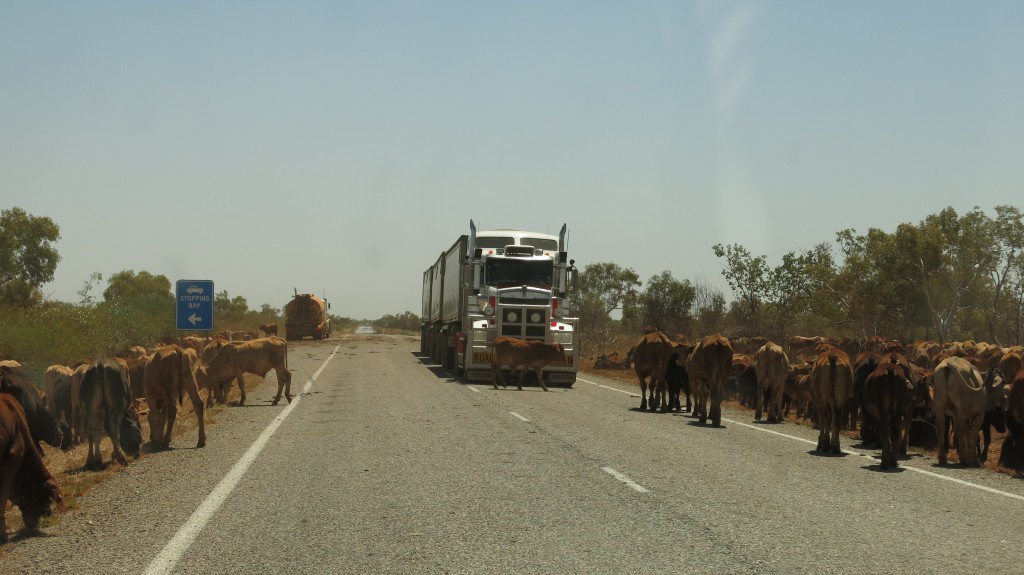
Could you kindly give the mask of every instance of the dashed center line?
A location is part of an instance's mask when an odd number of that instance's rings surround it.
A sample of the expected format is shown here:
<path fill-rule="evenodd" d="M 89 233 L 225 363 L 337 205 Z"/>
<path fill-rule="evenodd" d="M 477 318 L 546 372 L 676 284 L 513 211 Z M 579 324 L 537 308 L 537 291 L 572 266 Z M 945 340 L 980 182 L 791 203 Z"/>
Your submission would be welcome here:
<path fill-rule="evenodd" d="M 616 478 L 618 480 L 624 483 L 636 491 L 642 493 L 647 493 L 649 490 L 638 484 L 631 479 L 612 468 L 606 466 L 601 468 L 602 470 Z"/>
<path fill-rule="evenodd" d="M 530 420 L 519 414 L 515 412 L 509 412 L 510 414 L 524 422 L 529 422 Z"/>

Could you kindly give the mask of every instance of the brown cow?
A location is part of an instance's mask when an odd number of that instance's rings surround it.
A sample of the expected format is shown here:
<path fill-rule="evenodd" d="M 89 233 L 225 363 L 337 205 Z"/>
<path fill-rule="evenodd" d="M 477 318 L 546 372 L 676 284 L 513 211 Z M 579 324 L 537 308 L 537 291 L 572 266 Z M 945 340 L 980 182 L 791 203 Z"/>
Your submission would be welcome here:
<path fill-rule="evenodd" d="M 6 520 L 7 501 L 11 501 L 20 508 L 26 531 L 37 531 L 39 518 L 49 511 L 51 502 L 63 510 L 63 499 L 57 483 L 46 467 L 41 454 L 36 448 L 28 427 L 24 411 L 14 398 L 6 394 L 0 394 L 0 544 L 9 542 Z"/>
<path fill-rule="evenodd" d="M 960 464 L 964 466 L 979 467 L 978 438 L 986 411 L 998 408 L 1005 404 L 1002 376 L 994 368 L 985 375 L 967 359 L 953 355 L 942 361 L 935 369 L 932 376 L 933 394 L 933 409 L 936 417 L 935 424 L 939 439 L 938 459 L 941 465 L 947 464 L 949 443 L 948 417 L 952 419 L 955 441 Z"/>
<path fill-rule="evenodd" d="M 1007 434 L 1001 447 L 999 464 L 1003 466 L 1014 469 L 1024 469 L 1024 369 L 1020 369 L 1016 373 L 1007 395 L 1006 420 Z"/>
<path fill-rule="evenodd" d="M 198 366 L 198 357 L 193 349 L 182 349 L 177 346 L 162 347 L 154 353 L 145 367 L 144 392 L 149 411 L 150 441 L 153 447 L 167 449 L 171 440 L 177 413 L 177 406 L 181 404 L 183 394 L 187 393 L 191 401 L 198 423 L 199 435 L 197 449 L 205 446 L 206 438 L 203 413 L 203 403 L 198 391 L 195 372 Z"/>
<path fill-rule="evenodd" d="M 627 362 L 632 362 L 641 387 L 641 399 L 640 410 L 646 410 L 649 406 L 651 411 L 657 410 L 660 405 L 663 411 L 669 411 L 668 382 L 666 376 L 672 356 L 682 345 L 672 340 L 662 332 L 656 331 L 642 336 L 631 348 L 627 354 Z M 650 392 L 650 401 L 648 404 L 648 377 Z"/>
<path fill-rule="evenodd" d="M 768 400 L 768 410 L 767 421 L 771 423 L 782 421 L 782 406 L 785 381 L 789 373 L 789 358 L 781 346 L 769 341 L 756 351 L 757 390 L 755 416 L 756 421 L 761 421 L 763 403 Z"/>
<path fill-rule="evenodd" d="M 507 387 L 507 383 L 502 373 L 502 367 L 507 366 L 512 370 L 519 366 L 519 376 L 517 380 L 517 388 L 522 391 L 522 381 L 526 369 L 532 369 L 544 391 L 549 391 L 543 379 L 542 369 L 550 363 L 564 360 L 564 349 L 560 343 L 550 344 L 535 340 L 522 340 L 504 336 L 493 339 L 491 360 L 492 380 L 495 390 L 500 379 L 503 387 Z"/>
<path fill-rule="evenodd" d="M 816 337 L 790 336 L 786 341 L 786 352 L 791 361 L 806 363 L 813 363 L 818 353 L 816 348 L 821 343 L 827 342 L 823 337 Z"/>
<path fill-rule="evenodd" d="M 274 336 L 278 335 L 278 326 L 275 322 L 270 324 L 266 324 L 258 326 L 258 330 L 261 331 L 268 337 L 273 335 Z"/>
<path fill-rule="evenodd" d="M 839 433 L 843 410 L 847 404 L 853 397 L 853 372 L 848 355 L 838 348 L 830 348 L 819 354 L 814 363 L 811 373 L 811 386 L 817 418 L 816 422 L 820 429 L 816 451 L 837 454 L 841 453 Z"/>
<path fill-rule="evenodd" d="M 46 407 L 61 420 L 61 416 L 54 401 L 57 385 L 65 381 L 69 383 L 74 373 L 74 370 L 64 365 L 55 364 L 49 366 L 44 373 L 44 385 L 43 389 L 46 395 Z M 67 423 L 71 423 L 66 419 L 62 419 Z"/>
<path fill-rule="evenodd" d="M 278 391 L 272 405 L 277 405 L 281 397 L 283 389 L 289 404 L 293 398 L 290 392 L 291 375 L 287 368 L 287 343 L 281 338 L 273 336 L 244 342 L 228 342 L 223 344 L 207 362 L 202 362 L 195 373 L 199 388 L 208 388 L 211 394 L 216 393 L 218 403 L 225 403 L 232 381 L 236 381 L 240 390 L 239 405 L 245 405 L 246 393 L 243 376 L 247 372 L 263 377 L 271 370 L 275 371 L 278 383 Z"/>
<path fill-rule="evenodd" d="M 102 455 L 100 445 L 104 434 L 110 437 L 112 445 L 112 457 L 123 465 L 127 464 L 125 451 L 134 457 L 139 456 L 142 440 L 142 436 L 136 413 L 132 404 L 130 387 L 126 370 L 123 364 L 113 359 L 101 359 L 90 365 L 86 370 L 81 382 L 80 391 L 80 408 L 83 413 L 83 427 L 89 446 L 86 467 L 95 468 L 102 466 Z"/>
<path fill-rule="evenodd" d="M 882 470 L 898 467 L 897 455 L 906 453 L 907 444 L 915 403 L 916 395 L 908 360 L 902 354 L 890 353 L 883 357 L 873 371 L 866 378 L 863 393 L 863 402 L 866 412 L 877 421 L 881 445 L 881 459 L 880 466 Z"/>
<path fill-rule="evenodd" d="M 729 340 L 721 335 L 708 335 L 701 339 L 694 347 L 687 360 L 687 371 L 695 396 L 695 407 L 694 412 L 703 426 L 709 417 L 713 426 L 719 426 L 721 422 L 721 404 L 723 392 L 732 367 L 733 352 Z M 707 410 L 710 399 L 710 412 Z"/>

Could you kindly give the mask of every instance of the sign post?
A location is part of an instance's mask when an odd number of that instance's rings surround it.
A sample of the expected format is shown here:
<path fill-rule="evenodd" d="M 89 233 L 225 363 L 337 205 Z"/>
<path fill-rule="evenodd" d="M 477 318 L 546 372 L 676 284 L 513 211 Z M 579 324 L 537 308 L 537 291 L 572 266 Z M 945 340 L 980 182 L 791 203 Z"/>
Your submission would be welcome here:
<path fill-rule="evenodd" d="M 176 329 L 183 331 L 211 331 L 213 327 L 213 311 L 214 289 L 212 280 L 177 280 L 176 285 Z"/>

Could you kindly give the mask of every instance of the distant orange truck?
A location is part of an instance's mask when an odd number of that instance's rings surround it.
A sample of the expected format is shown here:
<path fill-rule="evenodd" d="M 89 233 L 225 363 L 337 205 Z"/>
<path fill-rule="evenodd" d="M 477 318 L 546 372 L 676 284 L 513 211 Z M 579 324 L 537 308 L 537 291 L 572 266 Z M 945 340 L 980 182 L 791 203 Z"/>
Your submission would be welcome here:
<path fill-rule="evenodd" d="M 309 337 L 316 339 L 325 339 L 329 337 L 331 332 L 330 319 L 327 312 L 330 308 L 329 302 L 312 294 L 299 294 L 296 289 L 293 299 L 285 305 L 285 339 L 290 340 L 299 340 Z"/>

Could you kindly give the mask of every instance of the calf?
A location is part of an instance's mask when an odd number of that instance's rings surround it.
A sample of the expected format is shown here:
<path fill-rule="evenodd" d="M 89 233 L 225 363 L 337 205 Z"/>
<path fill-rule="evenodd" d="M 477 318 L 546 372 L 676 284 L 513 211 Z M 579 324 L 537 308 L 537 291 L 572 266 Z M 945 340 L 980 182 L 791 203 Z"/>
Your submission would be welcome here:
<path fill-rule="evenodd" d="M 112 457 L 123 465 L 127 465 L 126 452 L 134 457 L 139 456 L 142 440 L 142 436 L 136 413 L 132 405 L 131 394 L 127 373 L 123 365 L 113 359 L 104 359 L 93 363 L 86 370 L 81 382 L 80 395 L 80 407 L 83 412 L 83 426 L 89 445 L 86 467 L 97 468 L 102 466 L 102 456 L 100 445 L 104 434 L 110 437 L 112 444 Z"/>
<path fill-rule="evenodd" d="M 278 328 L 277 324 L 272 323 L 270 324 L 260 325 L 258 329 L 263 332 L 266 337 L 278 335 Z"/>
<path fill-rule="evenodd" d="M 499 379 L 507 389 L 507 383 L 502 373 L 502 367 L 507 366 L 512 370 L 519 366 L 518 390 L 522 390 L 522 382 L 525 370 L 530 368 L 536 375 L 539 383 L 544 391 L 549 391 L 543 379 L 542 368 L 551 363 L 564 360 L 564 351 L 561 344 L 549 344 L 541 341 L 531 340 L 522 340 L 505 336 L 501 336 L 494 339 L 492 343 L 492 355 L 491 360 L 492 382 L 496 390 Z"/>
<path fill-rule="evenodd" d="M 33 531 L 37 529 L 39 518 L 49 511 L 51 502 L 63 510 L 63 498 L 55 480 L 47 469 L 30 433 L 24 411 L 13 397 L 0 393 L 0 544 L 9 542 L 6 521 L 7 502 L 11 501 L 19 507 L 26 530 Z"/>
<path fill-rule="evenodd" d="M 682 410 L 681 399 L 681 394 L 685 393 L 686 399 L 686 406 L 684 411 L 688 412 L 692 412 L 691 386 L 688 374 L 686 370 L 685 364 L 688 353 L 684 348 L 684 350 L 676 351 L 672 354 L 666 370 L 665 377 L 668 393 L 668 409 L 678 412 Z"/>

